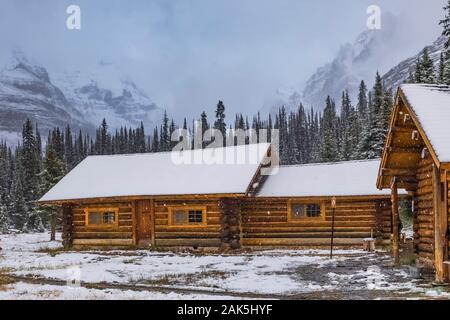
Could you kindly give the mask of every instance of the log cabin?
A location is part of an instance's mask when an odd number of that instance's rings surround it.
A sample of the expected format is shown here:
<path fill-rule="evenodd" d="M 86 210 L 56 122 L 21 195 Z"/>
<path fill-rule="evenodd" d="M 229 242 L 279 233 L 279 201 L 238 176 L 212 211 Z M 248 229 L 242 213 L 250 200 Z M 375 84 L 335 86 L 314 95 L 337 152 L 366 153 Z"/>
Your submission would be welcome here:
<path fill-rule="evenodd" d="M 253 247 L 294 247 L 309 248 L 313 247 L 330 248 L 330 239 L 332 230 L 335 238 L 334 244 L 339 247 L 361 247 L 364 238 L 375 238 L 378 244 L 389 244 L 391 232 L 391 201 L 389 192 L 377 190 L 374 179 L 379 167 L 380 160 L 369 160 L 293 166 L 283 166 L 277 169 L 277 173 L 269 176 L 258 188 L 254 197 L 248 197 L 243 200 L 241 205 L 242 227 L 242 245 Z"/>
<path fill-rule="evenodd" d="M 450 178 L 449 172 L 450 166 L 450 88 L 446 86 L 418 84 L 407 84 L 401 86 L 397 93 L 389 130 L 379 170 L 377 184 L 378 188 L 391 190 L 394 208 L 396 208 L 397 194 L 400 189 L 406 190 L 411 194 L 413 201 L 414 227 L 414 246 L 418 257 L 417 262 L 419 266 L 432 268 L 435 272 L 437 282 L 444 282 L 448 276 L 444 264 L 448 259 L 448 230 L 449 208 L 448 197 Z M 393 244 L 394 256 L 398 257 L 399 244 L 398 233 L 394 222 L 394 231 Z M 398 220 L 398 212 L 393 209 L 393 221 Z"/>
<path fill-rule="evenodd" d="M 63 207 L 63 242 L 66 248 L 81 247 L 207 248 L 218 250 L 249 248 L 305 248 L 330 246 L 332 230 L 336 238 L 334 242 L 338 247 L 361 247 L 363 238 L 376 237 L 380 244 L 389 242 L 391 231 L 391 202 L 389 190 L 377 190 L 375 180 L 380 160 L 329 164 L 281 167 L 273 165 L 274 159 L 270 144 L 255 144 L 243 146 L 167 153 L 103 156 L 90 156 L 82 162 L 40 199 L 40 203 Z M 212 153 L 222 159 L 241 159 L 246 161 L 211 161 L 207 155 Z"/>

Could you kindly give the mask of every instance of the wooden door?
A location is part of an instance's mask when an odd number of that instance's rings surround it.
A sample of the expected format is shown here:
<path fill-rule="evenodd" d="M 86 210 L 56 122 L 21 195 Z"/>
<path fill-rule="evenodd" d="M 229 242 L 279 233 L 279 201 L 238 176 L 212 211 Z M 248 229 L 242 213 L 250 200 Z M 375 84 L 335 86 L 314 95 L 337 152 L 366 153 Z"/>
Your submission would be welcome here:
<path fill-rule="evenodd" d="M 136 204 L 136 241 L 138 245 L 143 245 L 145 246 L 153 244 L 154 235 L 153 220 L 154 222 L 153 215 L 153 200 L 146 200 L 144 201 L 138 201 Z"/>

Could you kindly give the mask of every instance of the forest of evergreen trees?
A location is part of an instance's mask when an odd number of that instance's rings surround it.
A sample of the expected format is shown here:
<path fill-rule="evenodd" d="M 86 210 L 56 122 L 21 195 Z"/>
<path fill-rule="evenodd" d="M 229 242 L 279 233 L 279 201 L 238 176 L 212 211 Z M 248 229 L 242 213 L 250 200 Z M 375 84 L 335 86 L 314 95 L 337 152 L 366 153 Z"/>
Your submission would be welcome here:
<path fill-rule="evenodd" d="M 51 188 L 68 172 L 89 155 L 104 155 L 170 151 L 179 142 L 171 140 L 172 133 L 179 128 L 187 130 L 194 136 L 193 129 L 205 131 L 211 128 L 218 130 L 226 137 L 228 128 L 245 130 L 252 129 L 258 134 L 260 129 L 267 129 L 269 138 L 272 130 L 279 129 L 280 159 L 283 164 L 300 164 L 318 162 L 329 162 L 345 160 L 375 158 L 380 156 L 383 146 L 389 114 L 392 107 L 392 93 L 383 88 L 381 77 L 377 74 L 375 87 L 370 92 L 362 81 L 357 103 L 353 104 L 347 92 L 343 92 L 338 115 L 336 103 L 332 98 L 327 97 L 324 111 L 320 113 L 300 105 L 296 111 L 287 111 L 283 106 L 273 119 L 270 114 L 267 119 L 262 119 L 259 113 L 250 120 L 241 114 L 236 115 L 233 121 L 227 125 L 224 105 L 222 101 L 218 102 L 211 124 L 206 112 L 202 112 L 199 119 L 189 125 L 186 119 L 180 127 L 165 113 L 160 126 L 147 135 L 143 124 L 136 128 L 120 128 L 113 132 L 108 129 L 107 121 L 103 120 L 93 137 L 84 132 L 73 133 L 69 126 L 63 129 L 56 128 L 46 134 L 47 138 L 44 144 L 40 130 L 28 120 L 24 123 L 21 143 L 13 148 L 4 142 L 0 142 L 0 228 L 24 231 L 37 231 L 46 229 L 53 225 L 58 214 L 57 208 L 37 205 L 35 201 Z"/>
<path fill-rule="evenodd" d="M 120 128 L 111 133 L 105 120 L 101 123 L 94 136 L 81 132 L 73 133 L 70 127 L 54 129 L 46 134 L 45 144 L 38 127 L 28 120 L 24 123 L 21 143 L 14 147 L 7 145 L 5 141 L 0 141 L 0 231 L 11 229 L 22 231 L 40 231 L 54 226 L 58 215 L 57 207 L 36 205 L 36 201 L 87 156 L 170 151 L 177 142 L 171 141 L 171 134 L 179 128 L 190 131 L 192 137 L 194 128 L 200 128 L 203 133 L 210 128 L 218 129 L 225 137 L 228 129 L 254 129 L 258 135 L 260 129 L 267 129 L 269 138 L 271 130 L 275 129 L 279 130 L 280 158 L 282 164 L 300 164 L 377 158 L 381 155 L 388 128 L 388 123 L 393 104 L 393 92 L 385 87 L 379 74 L 377 73 L 374 86 L 370 91 L 362 80 L 356 102 L 352 101 L 347 91 L 342 93 L 342 99 L 336 103 L 330 96 L 326 99 L 323 112 L 308 109 L 301 105 L 293 112 L 281 107 L 273 119 L 271 114 L 264 120 L 259 113 L 250 119 L 238 113 L 232 121 L 226 121 L 225 106 L 221 100 L 217 105 L 213 120 L 209 120 L 206 112 L 202 113 L 198 120 L 201 125 L 188 124 L 186 117 L 180 127 L 165 112 L 161 125 L 147 135 L 143 124 L 137 128 Z M 429 83 L 450 84 L 450 39 L 446 45 L 446 51 L 441 54 L 439 67 L 436 71 L 426 48 L 423 52 L 421 58 L 417 61 L 415 73 L 410 74 L 408 83 Z M 450 37 L 450 0 L 445 8 L 447 16 L 440 22 L 444 29 L 443 35 Z"/>

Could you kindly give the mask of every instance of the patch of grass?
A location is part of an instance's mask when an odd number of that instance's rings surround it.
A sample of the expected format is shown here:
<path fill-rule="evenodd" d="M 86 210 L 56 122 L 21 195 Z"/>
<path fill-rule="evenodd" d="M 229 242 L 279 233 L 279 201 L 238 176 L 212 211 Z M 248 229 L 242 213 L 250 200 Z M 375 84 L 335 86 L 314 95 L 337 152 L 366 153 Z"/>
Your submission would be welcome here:
<path fill-rule="evenodd" d="M 49 255 L 52 257 L 54 257 L 60 254 L 70 252 L 66 249 L 62 248 L 48 248 L 44 247 L 37 250 L 34 252 L 40 253 L 44 253 Z"/>
<path fill-rule="evenodd" d="M 156 286 L 166 286 L 176 284 L 178 281 L 178 276 L 176 275 L 164 275 L 164 276 L 154 279 L 146 279 L 143 277 L 137 278 L 139 279 L 134 278 L 134 282 L 147 285 Z"/>
<path fill-rule="evenodd" d="M 9 276 L 9 272 L 10 270 L 2 268 L 1 270 L 0 268 L 0 290 L 5 290 L 5 286 L 16 282 L 13 278 Z"/>

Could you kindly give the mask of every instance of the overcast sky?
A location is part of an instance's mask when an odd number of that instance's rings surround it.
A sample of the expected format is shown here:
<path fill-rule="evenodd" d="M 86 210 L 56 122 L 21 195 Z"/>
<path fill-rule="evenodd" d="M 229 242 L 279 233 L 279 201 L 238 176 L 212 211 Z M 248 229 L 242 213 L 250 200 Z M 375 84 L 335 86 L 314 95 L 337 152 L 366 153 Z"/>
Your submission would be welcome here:
<path fill-rule="evenodd" d="M 256 110 L 281 87 L 294 87 L 300 90 L 303 83 L 317 68 L 333 58 L 343 43 L 350 42 L 366 28 L 366 10 L 369 5 L 378 4 L 384 12 L 390 12 L 400 17 L 403 24 L 412 30 L 409 36 L 412 47 L 392 49 L 404 51 L 405 58 L 433 41 L 441 31 L 437 21 L 442 17 L 444 0 L 276 0 L 74 0 L 1 0 L 0 20 L 1 58 L 5 62 L 12 47 L 20 47 L 27 54 L 53 71 L 76 68 L 84 70 L 101 61 L 112 63 L 125 74 L 129 74 L 160 106 L 184 114 L 197 114 L 203 109 L 212 110 L 218 99 L 223 99 L 230 112 Z M 69 31 L 66 27 L 66 7 L 74 3 L 81 7 L 82 27 L 81 31 Z"/>

